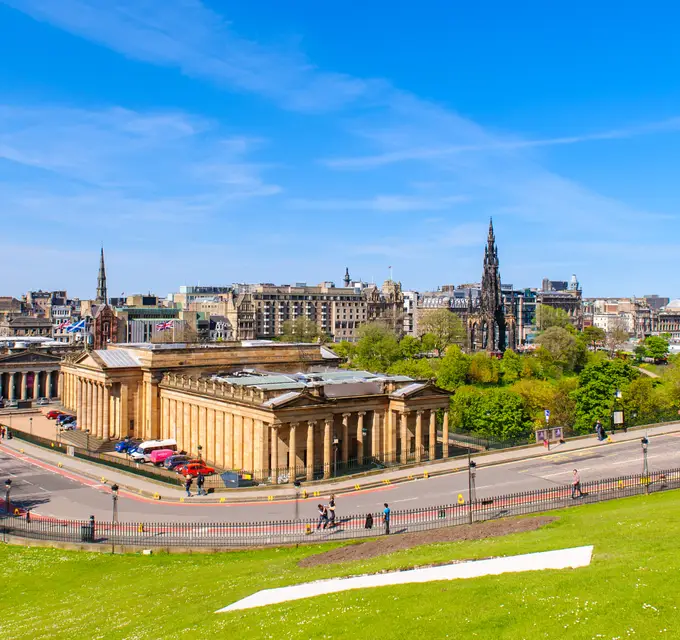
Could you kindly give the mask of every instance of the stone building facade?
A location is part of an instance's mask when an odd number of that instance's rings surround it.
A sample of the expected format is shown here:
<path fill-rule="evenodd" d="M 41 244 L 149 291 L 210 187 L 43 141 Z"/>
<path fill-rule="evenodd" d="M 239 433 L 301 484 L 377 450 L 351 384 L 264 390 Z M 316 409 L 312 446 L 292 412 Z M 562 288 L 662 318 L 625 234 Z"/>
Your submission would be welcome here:
<path fill-rule="evenodd" d="M 42 397 L 55 398 L 59 396 L 59 380 L 61 356 L 35 350 L 20 350 L 0 357 L 0 398 L 7 400 L 34 400 Z"/>
<path fill-rule="evenodd" d="M 346 464 L 351 460 L 381 459 L 420 461 L 448 454 L 448 412 L 442 412 L 444 436 L 439 445 L 435 412 L 448 408 L 449 393 L 428 382 L 417 382 L 405 377 L 377 376 L 373 374 L 334 370 L 339 361 L 335 354 L 318 345 L 287 345 L 281 343 L 180 348 L 176 345 L 112 345 L 108 349 L 74 354 L 62 363 L 63 390 L 62 403 L 77 414 L 78 427 L 104 440 L 129 436 L 142 439 L 175 438 L 180 449 L 202 457 L 217 468 L 249 471 L 274 481 L 292 481 L 294 477 L 330 476 L 332 464 Z"/>

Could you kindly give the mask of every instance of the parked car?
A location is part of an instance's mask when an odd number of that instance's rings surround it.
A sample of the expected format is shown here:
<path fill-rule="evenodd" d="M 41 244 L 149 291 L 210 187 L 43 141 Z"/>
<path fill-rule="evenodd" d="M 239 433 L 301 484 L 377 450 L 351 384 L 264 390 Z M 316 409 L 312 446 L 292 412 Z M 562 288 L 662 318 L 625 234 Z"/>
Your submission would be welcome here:
<path fill-rule="evenodd" d="M 134 451 L 130 450 L 128 452 L 135 461 L 143 463 L 150 461 L 150 455 L 154 450 L 168 449 L 173 451 L 173 453 L 177 451 L 177 442 L 173 439 L 169 439 L 165 440 L 151 440 L 143 442 L 137 445 Z"/>
<path fill-rule="evenodd" d="M 70 415 L 68 414 L 62 413 L 56 418 L 57 422 L 57 424 L 61 424 L 75 420 L 75 416 Z"/>
<path fill-rule="evenodd" d="M 132 449 L 136 448 L 136 443 L 132 440 L 128 438 L 123 439 L 125 440 L 120 441 L 116 444 L 114 448 L 116 452 L 123 453 L 130 453 Z"/>
<path fill-rule="evenodd" d="M 38 406 L 42 406 L 50 404 L 50 400 L 49 399 L 45 397 L 42 397 L 38 399 L 36 403 Z"/>
<path fill-rule="evenodd" d="M 64 431 L 69 431 L 78 429 L 77 428 L 77 424 L 75 420 L 67 423 L 63 423 L 60 428 Z"/>
<path fill-rule="evenodd" d="M 16 400 L 10 400 L 6 405 L 7 408 L 17 408 L 18 406 L 18 401 Z"/>
<path fill-rule="evenodd" d="M 202 462 L 191 462 L 183 465 L 179 465 L 176 469 L 178 473 L 186 477 L 188 476 L 195 477 L 201 472 L 204 476 L 215 474 L 215 469 L 207 466 Z"/>
<path fill-rule="evenodd" d="M 54 419 L 56 420 L 59 416 L 64 415 L 63 412 L 56 410 L 52 410 L 48 412 L 47 411 L 46 417 L 49 419 Z"/>
<path fill-rule="evenodd" d="M 193 461 L 190 456 L 183 454 L 178 454 L 168 457 L 164 462 L 164 467 L 170 470 L 174 470 L 179 465 L 187 464 Z"/>
<path fill-rule="evenodd" d="M 169 449 L 160 449 L 152 451 L 149 455 L 149 461 L 156 466 L 161 466 L 166 459 L 174 455 L 176 451 Z"/>

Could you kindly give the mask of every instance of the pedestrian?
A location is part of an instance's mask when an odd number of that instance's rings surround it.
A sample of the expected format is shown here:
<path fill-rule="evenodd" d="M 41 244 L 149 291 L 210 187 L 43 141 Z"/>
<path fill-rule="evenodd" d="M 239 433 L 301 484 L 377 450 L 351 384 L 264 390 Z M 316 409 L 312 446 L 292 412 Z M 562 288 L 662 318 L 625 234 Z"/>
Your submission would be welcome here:
<path fill-rule="evenodd" d="M 200 471 L 197 477 L 197 495 L 199 496 L 203 495 L 207 495 L 207 492 L 205 492 L 204 487 L 205 477 Z"/>
<path fill-rule="evenodd" d="M 383 517 L 384 521 L 386 535 L 390 535 L 390 521 L 391 511 L 389 507 L 388 503 L 384 503 Z"/>
<path fill-rule="evenodd" d="M 335 526 L 336 508 L 335 498 L 334 494 L 330 496 L 329 506 L 328 504 L 329 529 Z"/>
<path fill-rule="evenodd" d="M 595 431 L 597 435 L 599 441 L 601 441 L 604 439 L 603 434 L 604 429 L 603 428 L 600 420 L 598 419 L 595 424 Z"/>
<path fill-rule="evenodd" d="M 581 489 L 581 480 L 580 475 L 577 469 L 573 469 L 572 488 L 572 499 L 575 499 L 577 497 L 584 497 Z M 576 495 L 578 492 L 578 496 Z"/>
<path fill-rule="evenodd" d="M 321 529 L 326 529 L 328 521 L 328 516 L 326 507 L 322 504 L 318 504 L 318 518 L 317 530 Z"/>
<path fill-rule="evenodd" d="M 186 493 L 187 497 L 191 497 L 191 489 L 192 483 L 193 481 L 191 476 L 187 476 L 185 479 L 184 486 Z"/>

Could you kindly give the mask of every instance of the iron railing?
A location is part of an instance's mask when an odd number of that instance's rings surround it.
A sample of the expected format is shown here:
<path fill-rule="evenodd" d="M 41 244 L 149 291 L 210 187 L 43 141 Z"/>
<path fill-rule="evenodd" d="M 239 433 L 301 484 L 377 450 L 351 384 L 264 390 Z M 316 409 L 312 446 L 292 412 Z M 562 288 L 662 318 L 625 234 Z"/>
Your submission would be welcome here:
<path fill-rule="evenodd" d="M 138 522 L 113 522 L 65 520 L 22 514 L 20 503 L 8 505 L 2 503 L 2 509 L 17 514 L 0 517 L 0 529 L 5 540 L 9 536 L 51 541 L 150 548 L 203 547 L 219 548 L 264 546 L 365 538 L 387 535 L 387 531 L 382 513 L 339 515 L 333 527 L 322 527 L 317 520 L 305 519 L 253 523 L 203 522 L 160 523 Z M 582 483 L 583 496 L 574 498 L 570 485 L 476 500 L 471 503 L 451 504 L 407 510 L 391 511 L 390 534 L 420 531 L 553 510 L 586 503 L 592 503 L 648 493 L 680 488 L 680 468 L 641 475 L 631 475 Z"/>

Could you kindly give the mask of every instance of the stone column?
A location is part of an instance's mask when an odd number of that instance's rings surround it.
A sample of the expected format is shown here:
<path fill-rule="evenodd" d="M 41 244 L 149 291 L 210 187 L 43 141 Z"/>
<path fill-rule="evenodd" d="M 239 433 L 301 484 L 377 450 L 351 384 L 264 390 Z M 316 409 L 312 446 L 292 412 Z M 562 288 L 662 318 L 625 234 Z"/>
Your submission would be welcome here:
<path fill-rule="evenodd" d="M 372 446 L 372 456 L 379 457 L 383 453 L 380 444 L 380 411 L 373 411 L 372 430 L 371 436 Z"/>
<path fill-rule="evenodd" d="M 316 425 L 316 421 L 308 421 L 307 426 L 307 449 L 306 472 L 306 479 L 311 482 L 314 478 L 314 432 Z"/>
<path fill-rule="evenodd" d="M 33 399 L 36 400 L 41 396 L 39 396 L 40 378 L 40 372 L 38 371 L 34 371 L 33 373 L 34 377 L 33 384 Z"/>
<path fill-rule="evenodd" d="M 342 416 L 342 462 L 347 463 L 349 459 L 349 419 L 352 415 L 349 413 L 343 413 Z"/>
<path fill-rule="evenodd" d="M 110 425 L 110 401 L 111 403 L 110 387 L 107 383 L 103 387 L 103 403 L 102 426 L 102 437 L 105 441 L 109 441 L 111 432 Z"/>
<path fill-rule="evenodd" d="M 416 420 L 415 443 L 415 461 L 419 463 L 422 459 L 423 442 L 422 433 L 422 419 L 423 411 L 419 409 L 416 413 Z"/>
<path fill-rule="evenodd" d="M 20 399 L 24 400 L 28 399 L 27 396 L 27 373 L 22 371 L 21 376 L 21 395 Z"/>
<path fill-rule="evenodd" d="M 76 392 L 77 396 L 76 401 L 76 421 L 80 429 L 82 429 L 84 424 L 83 401 L 82 382 L 80 378 L 75 379 Z"/>
<path fill-rule="evenodd" d="M 297 458 L 296 443 L 296 435 L 297 423 L 289 423 L 289 448 L 288 471 L 288 482 L 291 483 L 296 479 L 296 462 Z"/>
<path fill-rule="evenodd" d="M 97 435 L 99 438 L 103 438 L 104 422 L 104 388 L 101 383 L 97 383 Z"/>
<path fill-rule="evenodd" d="M 364 437 L 363 433 L 364 427 L 364 417 L 366 414 L 366 412 L 358 412 L 357 437 L 357 457 L 359 465 L 363 464 L 364 452 Z"/>
<path fill-rule="evenodd" d="M 91 381 L 86 379 L 85 382 L 87 388 L 86 405 L 86 423 L 85 427 L 91 431 L 92 433 L 93 429 L 93 411 L 94 401 L 93 403 L 94 393 L 93 386 Z"/>
<path fill-rule="evenodd" d="M 326 418 L 324 421 L 324 461 L 323 459 L 324 469 L 323 476 L 325 480 L 331 476 L 331 470 L 332 462 L 331 458 L 332 444 L 332 436 L 333 418 Z"/>
<path fill-rule="evenodd" d="M 8 396 L 10 400 L 12 400 L 16 399 L 15 396 L 16 392 L 15 385 L 15 372 L 10 372 L 9 375 L 9 385 Z"/>
<path fill-rule="evenodd" d="M 401 455 L 400 462 L 405 465 L 408 461 L 409 446 L 408 429 L 407 423 L 408 419 L 408 412 L 401 412 L 400 415 L 401 447 Z"/>
<path fill-rule="evenodd" d="M 278 434 L 279 425 L 273 425 L 271 428 L 271 457 L 270 468 L 273 484 L 278 484 L 278 466 L 279 462 L 278 457 L 278 448 L 279 432 Z"/>
<path fill-rule="evenodd" d="M 261 454 L 259 468 L 259 473 L 256 479 L 258 480 L 266 480 L 267 475 L 267 469 L 269 465 L 269 447 L 270 443 L 269 428 L 269 423 L 264 422 L 260 422 L 261 436 Z"/>
<path fill-rule="evenodd" d="M 430 460 L 434 460 L 436 456 L 436 412 L 434 409 L 430 409 L 429 422 L 429 456 Z"/>
<path fill-rule="evenodd" d="M 443 457 L 446 458 L 449 456 L 449 414 L 448 408 L 444 410 L 443 427 Z"/>
<path fill-rule="evenodd" d="M 52 380 L 53 372 L 47 372 L 46 377 L 46 395 L 48 398 L 52 398 Z M 69 409 L 73 410 L 75 405 L 71 396 L 69 399 Z M 59 375 L 62 376 L 62 374 Z"/>
<path fill-rule="evenodd" d="M 162 398 L 162 415 L 160 431 L 162 439 L 173 437 L 171 423 L 170 425 L 171 419 L 170 417 L 171 413 L 170 401 L 166 398 Z"/>

